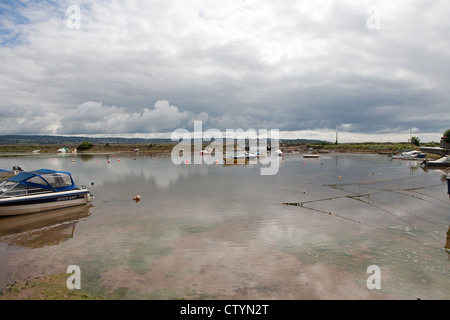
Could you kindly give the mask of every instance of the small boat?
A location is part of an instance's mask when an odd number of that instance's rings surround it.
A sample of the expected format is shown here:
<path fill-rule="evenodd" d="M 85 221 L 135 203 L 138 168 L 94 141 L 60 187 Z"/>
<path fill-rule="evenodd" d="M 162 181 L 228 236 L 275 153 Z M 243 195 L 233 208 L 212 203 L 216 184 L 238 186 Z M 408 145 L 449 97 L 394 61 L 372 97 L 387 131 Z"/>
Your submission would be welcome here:
<path fill-rule="evenodd" d="M 245 152 L 245 156 L 246 154 L 247 159 L 252 160 L 250 159 L 255 159 L 259 157 L 259 152 L 255 153 L 253 153 Z"/>
<path fill-rule="evenodd" d="M 450 156 L 444 156 L 439 159 L 435 160 L 425 160 L 419 165 L 422 167 L 445 167 L 450 167 Z"/>
<path fill-rule="evenodd" d="M 259 156 L 259 152 L 255 153 L 250 153 L 246 151 L 236 154 L 232 155 L 233 156 L 223 157 L 224 162 L 225 161 L 232 162 L 234 159 L 234 161 L 239 160 L 245 161 L 257 159 Z"/>
<path fill-rule="evenodd" d="M 73 180 L 70 172 L 50 170 L 48 169 L 41 169 L 34 171 L 24 171 L 0 183 L 0 216 L 7 216 L 33 213 L 85 204 L 90 202 L 90 191 L 84 187 L 81 188 L 77 187 Z"/>
<path fill-rule="evenodd" d="M 311 148 L 310 147 L 308 153 L 303 154 L 303 158 L 320 158 L 321 156 L 322 155 L 318 154 L 319 153 Z"/>
<path fill-rule="evenodd" d="M 213 155 L 213 154 L 212 150 L 203 150 L 199 151 L 200 155 Z"/>
<path fill-rule="evenodd" d="M 278 148 L 275 152 L 275 154 L 279 154 L 277 155 L 281 156 L 283 155 L 283 152 L 279 149 Z"/>
<path fill-rule="evenodd" d="M 411 151 L 403 152 L 398 155 L 392 155 L 391 158 L 394 159 L 401 159 L 405 160 L 414 159 L 421 159 L 425 158 L 427 154 L 421 152 L 419 151 L 413 150 Z"/>
<path fill-rule="evenodd" d="M 18 166 L 14 166 L 12 170 L 5 169 L 1 169 L 0 167 L 0 182 L 18 174 L 21 172 L 23 172 L 23 169 L 22 168 Z"/>
<path fill-rule="evenodd" d="M 229 155 L 224 155 L 223 159 L 225 164 L 245 164 L 249 160 L 249 156 L 247 152 L 241 152 L 241 153 Z"/>

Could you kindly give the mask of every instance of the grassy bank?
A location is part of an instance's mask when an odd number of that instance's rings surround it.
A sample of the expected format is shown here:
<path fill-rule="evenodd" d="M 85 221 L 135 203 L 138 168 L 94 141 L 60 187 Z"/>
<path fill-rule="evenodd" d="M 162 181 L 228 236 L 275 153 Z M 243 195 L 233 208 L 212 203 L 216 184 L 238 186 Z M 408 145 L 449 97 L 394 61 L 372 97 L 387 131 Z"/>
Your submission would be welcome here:
<path fill-rule="evenodd" d="M 319 152 L 327 152 L 350 153 L 366 153 L 387 154 L 391 154 L 407 150 L 417 149 L 417 151 L 420 147 L 411 145 L 410 143 L 344 143 L 334 144 L 328 143 L 330 144 L 304 144 L 300 145 L 290 144 L 282 144 L 281 149 L 286 152 L 296 152 L 294 151 L 302 152 L 307 151 L 310 147 Z M 423 144 L 420 146 L 435 147 L 439 146 L 438 144 L 430 143 L 428 144 Z"/>
<path fill-rule="evenodd" d="M 310 147 L 321 152 L 339 152 L 350 153 L 354 152 L 365 153 L 376 153 L 387 154 L 399 152 L 405 150 L 416 149 L 420 148 L 407 143 L 346 143 L 334 144 L 330 143 L 318 144 L 303 144 L 281 143 L 280 148 L 283 152 L 304 152 Z M 93 147 L 87 150 L 78 150 L 78 153 L 110 153 L 131 152 L 138 149 L 142 153 L 170 153 L 176 144 L 161 144 L 155 143 L 153 144 L 94 144 Z M 47 154 L 56 153 L 60 146 L 53 145 L 0 145 L 0 153 L 31 153 L 35 150 L 39 150 L 41 154 Z M 76 149 L 79 145 L 63 145 L 71 151 Z M 429 144 L 422 144 L 422 146 L 439 146 L 431 143 Z M 208 144 L 203 144 L 204 149 Z"/>
<path fill-rule="evenodd" d="M 81 290 L 71 290 L 67 288 L 66 281 L 70 274 L 58 274 L 42 277 L 41 277 L 28 281 L 19 281 L 7 287 L 0 295 L 0 300 L 104 300 L 103 296 L 94 296 L 84 292 Z"/>
<path fill-rule="evenodd" d="M 93 145 L 93 147 L 87 150 L 79 151 L 81 150 L 76 151 L 79 153 L 110 153 L 127 152 L 131 152 L 136 149 L 139 149 L 140 152 L 157 153 L 164 153 L 171 152 L 174 145 L 170 144 L 148 144 L 144 145 L 132 144 L 109 144 L 103 145 L 96 144 L 98 145 Z M 55 145 L 0 145 L 0 153 L 31 153 L 38 149 L 40 154 L 48 154 L 57 153 L 59 147 Z M 75 149 L 77 149 L 78 145 L 64 145 L 70 152 Z"/>

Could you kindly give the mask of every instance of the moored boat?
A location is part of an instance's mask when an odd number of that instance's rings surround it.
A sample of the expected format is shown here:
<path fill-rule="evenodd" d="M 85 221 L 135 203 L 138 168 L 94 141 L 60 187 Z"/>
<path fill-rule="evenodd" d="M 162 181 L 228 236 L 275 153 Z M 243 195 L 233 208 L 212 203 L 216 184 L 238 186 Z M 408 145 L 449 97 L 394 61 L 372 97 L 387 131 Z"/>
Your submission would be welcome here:
<path fill-rule="evenodd" d="M 312 147 L 311 149 L 310 147 L 308 152 L 303 154 L 303 158 L 320 158 L 321 156 L 317 151 L 312 149 Z"/>
<path fill-rule="evenodd" d="M 424 160 L 421 164 L 422 167 L 438 167 L 436 168 L 443 167 L 450 167 L 450 156 L 445 156 L 435 160 Z"/>
<path fill-rule="evenodd" d="M 428 155 L 419 151 L 413 150 L 411 151 L 403 152 L 398 155 L 392 155 L 391 158 L 394 159 L 401 159 L 405 160 L 416 159 L 423 159 Z"/>
<path fill-rule="evenodd" d="M 0 182 L 2 182 L 7 179 L 20 173 L 20 172 L 24 172 L 22 168 L 18 166 L 14 166 L 12 170 L 4 169 L 0 168 Z"/>
<path fill-rule="evenodd" d="M 283 154 L 283 152 L 279 149 L 278 148 L 275 152 L 275 154 L 279 155 L 277 156 L 282 156 Z"/>
<path fill-rule="evenodd" d="M 90 191 L 84 187 L 78 188 L 73 180 L 70 172 L 50 170 L 48 169 L 38 169 L 40 170 L 22 172 L 0 183 L 0 216 L 6 216 L 33 213 L 85 204 L 90 202 Z"/>

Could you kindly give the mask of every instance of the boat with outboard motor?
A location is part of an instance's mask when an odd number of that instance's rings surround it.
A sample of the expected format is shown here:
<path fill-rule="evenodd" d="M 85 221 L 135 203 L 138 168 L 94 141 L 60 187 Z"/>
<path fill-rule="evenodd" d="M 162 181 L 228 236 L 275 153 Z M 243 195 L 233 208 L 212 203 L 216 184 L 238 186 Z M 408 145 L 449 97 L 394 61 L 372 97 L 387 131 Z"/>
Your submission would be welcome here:
<path fill-rule="evenodd" d="M 394 159 L 413 160 L 418 160 L 423 159 L 428 155 L 426 154 L 416 150 L 411 150 L 413 151 L 409 151 L 403 152 L 398 155 L 392 155 L 391 158 Z"/>
<path fill-rule="evenodd" d="M 40 169 L 33 171 L 24 171 L 0 183 L 0 216 L 6 216 L 33 213 L 85 204 L 90 202 L 91 198 L 90 191 L 83 186 L 81 188 L 77 187 L 70 172 L 45 169 Z"/>

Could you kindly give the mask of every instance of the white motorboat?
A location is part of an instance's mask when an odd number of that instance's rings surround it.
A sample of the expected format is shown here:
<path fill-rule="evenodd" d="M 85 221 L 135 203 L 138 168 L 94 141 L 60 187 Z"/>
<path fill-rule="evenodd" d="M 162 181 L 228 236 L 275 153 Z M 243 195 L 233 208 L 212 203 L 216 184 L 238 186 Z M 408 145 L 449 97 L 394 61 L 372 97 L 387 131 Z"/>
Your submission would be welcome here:
<path fill-rule="evenodd" d="M 391 158 L 394 159 L 401 159 L 405 160 L 414 159 L 421 159 L 425 158 L 427 154 L 421 152 L 416 150 L 411 150 L 413 151 L 409 151 L 403 152 L 398 155 L 392 155 Z"/>
<path fill-rule="evenodd" d="M 6 216 L 33 213 L 85 204 L 90 202 L 90 191 L 83 187 L 81 188 L 77 187 L 73 180 L 70 172 L 50 170 L 48 169 L 41 169 L 34 171 L 22 172 L 0 183 L 0 216 Z"/>
<path fill-rule="evenodd" d="M 448 156 L 445 156 L 435 160 L 424 160 L 421 164 L 422 167 L 450 167 L 450 156 L 446 155 Z"/>

